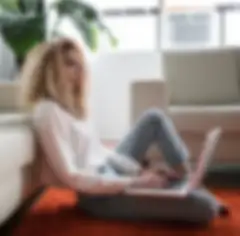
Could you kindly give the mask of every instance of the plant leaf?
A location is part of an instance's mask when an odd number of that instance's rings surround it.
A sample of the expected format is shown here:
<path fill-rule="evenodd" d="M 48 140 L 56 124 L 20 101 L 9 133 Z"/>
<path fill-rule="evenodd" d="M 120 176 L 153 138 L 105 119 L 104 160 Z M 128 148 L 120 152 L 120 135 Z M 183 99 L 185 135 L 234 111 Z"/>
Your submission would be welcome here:
<path fill-rule="evenodd" d="M 78 0 L 60 0 L 52 5 L 52 7 L 56 8 L 60 18 L 61 17 L 66 16 L 70 18 L 76 27 L 80 32 L 86 45 L 93 51 L 96 51 L 98 46 L 98 33 L 97 24 L 95 23 L 98 19 L 98 11 L 93 7 L 89 4 L 86 3 Z"/>
<path fill-rule="evenodd" d="M 84 41 L 89 48 L 93 51 L 96 51 L 98 47 L 98 32 L 96 26 L 93 22 L 89 21 L 78 14 L 74 14 L 70 17 L 77 29 L 80 31 Z"/>
<path fill-rule="evenodd" d="M 15 12 L 19 10 L 18 7 L 18 0 L 0 0 L 0 8 L 2 8 L 3 10 L 12 11 L 10 12 Z"/>
<path fill-rule="evenodd" d="M 43 15 L 44 9 L 44 0 L 18 0 L 19 2 L 19 8 L 20 8 L 22 13 L 31 13 L 29 12 L 36 13 L 42 15 Z"/>
<path fill-rule="evenodd" d="M 85 2 L 77 0 L 60 0 L 51 6 L 56 8 L 59 15 L 59 17 L 66 16 L 70 17 L 73 21 L 75 25 L 81 33 L 85 42 L 90 49 L 94 51 L 98 48 L 98 34 L 102 31 L 106 33 L 112 46 L 115 47 L 117 46 L 118 42 L 116 38 L 111 32 L 101 21 L 100 17 L 96 8 L 89 4 Z"/>
<path fill-rule="evenodd" d="M 53 3 L 51 7 L 56 9 L 58 13 L 60 16 L 67 15 L 71 14 L 75 12 L 78 7 L 79 9 L 79 3 L 77 1 L 69 0 L 70 1 L 66 0 L 60 0 L 58 1 L 54 3 Z"/>
<path fill-rule="evenodd" d="M 106 25 L 104 24 L 103 23 L 100 19 L 97 23 L 98 23 L 98 25 L 99 29 L 107 35 L 109 39 L 110 43 L 112 47 L 117 47 L 119 42 L 118 41 L 118 40 L 112 33 Z"/>
<path fill-rule="evenodd" d="M 112 47 L 116 48 L 118 46 L 119 42 L 117 38 L 113 36 L 109 36 L 110 43 Z"/>
<path fill-rule="evenodd" d="M 9 25 L 17 23 L 17 22 L 22 20 L 23 15 L 19 13 L 14 13 L 9 11 L 5 11 L 0 14 L 0 29 Z"/>
<path fill-rule="evenodd" d="M 29 50 L 36 44 L 44 40 L 45 32 L 44 19 L 41 17 L 33 15 L 29 16 L 25 16 L 19 17 L 17 21 L 16 20 L 16 19 L 9 22 L 1 27 L 2 29 L 2 35 L 6 42 L 12 49 L 17 57 L 24 57 Z"/>
<path fill-rule="evenodd" d="M 38 15 L 44 16 L 45 12 L 44 6 L 45 6 L 44 4 L 44 0 L 37 0 L 36 8 L 37 12 L 37 14 L 40 14 Z"/>
<path fill-rule="evenodd" d="M 73 14 L 77 11 L 79 15 L 81 13 L 83 17 L 89 20 L 91 20 L 93 21 L 98 19 L 98 11 L 91 5 L 85 2 L 78 0 L 60 0 L 52 4 L 53 9 L 54 8 L 57 9 L 59 15 L 69 15 Z"/>

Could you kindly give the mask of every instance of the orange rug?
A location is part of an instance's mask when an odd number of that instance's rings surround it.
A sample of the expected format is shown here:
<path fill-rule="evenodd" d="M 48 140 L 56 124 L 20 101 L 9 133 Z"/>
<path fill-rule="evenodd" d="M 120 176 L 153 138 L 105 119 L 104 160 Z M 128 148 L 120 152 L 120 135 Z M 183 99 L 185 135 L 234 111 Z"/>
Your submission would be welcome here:
<path fill-rule="evenodd" d="M 161 235 L 168 236 L 180 235 L 185 236 L 224 236 L 228 235 L 233 236 L 240 236 L 240 190 L 219 190 L 215 191 L 217 195 L 230 205 L 232 209 L 232 213 L 229 218 L 216 220 L 212 225 L 207 228 L 193 228 L 185 226 L 179 226 L 159 224 L 141 223 L 131 223 L 112 221 L 111 222 L 87 218 L 78 211 L 73 208 L 76 201 L 75 195 L 72 191 L 55 189 L 51 189 L 45 193 L 38 203 L 36 203 L 25 217 L 22 223 L 14 233 L 14 236 L 97 236 L 104 236 L 107 234 L 115 236 L 145 236 L 149 235 L 153 236 L 157 236 Z"/>

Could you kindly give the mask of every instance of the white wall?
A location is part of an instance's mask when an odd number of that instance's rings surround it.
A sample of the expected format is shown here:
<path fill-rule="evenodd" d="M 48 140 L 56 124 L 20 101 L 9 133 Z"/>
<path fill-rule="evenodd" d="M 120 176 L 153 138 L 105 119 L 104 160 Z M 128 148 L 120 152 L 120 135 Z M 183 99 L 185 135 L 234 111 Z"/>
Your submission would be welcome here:
<path fill-rule="evenodd" d="M 128 130 L 130 123 L 130 86 L 133 81 L 141 79 L 160 79 L 160 58 L 158 53 L 150 52 L 127 52 L 125 53 L 100 54 L 90 65 L 92 82 L 92 101 L 93 117 L 99 132 L 102 138 L 111 139 L 119 139 Z"/>

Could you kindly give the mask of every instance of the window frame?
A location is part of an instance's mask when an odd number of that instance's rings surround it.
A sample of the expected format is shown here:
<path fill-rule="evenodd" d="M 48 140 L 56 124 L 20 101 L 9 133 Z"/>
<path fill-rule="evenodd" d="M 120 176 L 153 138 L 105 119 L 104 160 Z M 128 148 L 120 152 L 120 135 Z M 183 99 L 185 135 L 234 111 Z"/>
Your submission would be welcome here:
<path fill-rule="evenodd" d="M 240 2 L 238 3 L 227 3 L 221 2 L 223 3 L 217 3 L 215 4 L 211 7 L 209 7 L 209 11 L 213 11 L 212 12 L 217 14 L 218 16 L 218 24 L 219 26 L 217 38 L 217 42 L 218 42 L 216 46 L 220 48 L 223 47 L 230 46 L 232 46 L 227 43 L 227 31 L 228 27 L 227 22 L 227 14 L 231 13 L 232 12 L 239 12 L 240 15 Z M 190 6 L 186 6 L 185 10 L 191 9 L 191 7 Z M 184 12 L 184 6 L 183 6 L 181 11 L 178 12 Z M 195 11 L 198 11 L 196 7 L 193 7 Z M 199 11 L 203 10 L 200 7 Z M 239 41 L 239 45 L 240 47 L 240 43 Z M 162 35 L 158 36 L 161 37 L 161 36 Z"/>
<path fill-rule="evenodd" d="M 227 45 L 226 41 L 227 33 L 227 22 L 226 17 L 227 13 L 232 12 L 238 11 L 240 15 L 240 3 L 235 3 L 231 4 L 225 3 L 220 3 L 222 4 L 217 4 L 215 8 L 219 15 L 219 24 L 220 28 L 219 35 L 219 42 L 220 42 L 219 46 L 222 47 L 226 46 Z"/>
<path fill-rule="evenodd" d="M 122 18 L 127 17 L 152 16 L 156 16 L 155 33 L 156 31 L 154 42 L 155 40 L 155 45 L 153 46 L 153 50 L 150 50 L 155 52 L 160 50 L 161 30 L 161 17 L 163 4 L 163 0 L 157 0 L 158 4 L 156 6 L 146 7 L 140 7 L 136 6 L 117 8 L 105 8 L 100 10 L 100 13 L 103 18 L 108 18 L 108 20 L 111 18 Z M 114 53 L 121 53 L 125 50 L 116 50 Z M 138 51 L 150 51 L 147 49 L 136 50 Z M 133 51 L 131 50 L 127 50 L 125 51 Z"/>

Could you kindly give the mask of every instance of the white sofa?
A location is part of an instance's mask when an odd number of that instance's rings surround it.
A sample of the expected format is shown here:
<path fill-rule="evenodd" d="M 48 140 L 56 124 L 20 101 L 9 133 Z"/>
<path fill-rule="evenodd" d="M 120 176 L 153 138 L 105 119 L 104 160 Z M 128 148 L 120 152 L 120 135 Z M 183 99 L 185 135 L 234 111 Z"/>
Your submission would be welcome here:
<path fill-rule="evenodd" d="M 18 109 L 17 99 L 19 88 L 17 84 L 1 83 L 0 86 L 0 235 L 1 233 L 1 226 L 5 224 L 17 211 L 22 206 L 24 202 L 28 201 L 39 187 L 36 177 L 34 174 L 35 166 L 34 168 L 35 160 L 35 146 L 34 135 L 31 128 L 30 116 L 26 114 L 21 113 Z"/>
<path fill-rule="evenodd" d="M 212 49 L 189 51 L 166 51 L 163 56 L 163 79 L 157 81 L 135 82 L 132 86 L 132 122 L 134 123 L 140 114 L 146 109 L 152 106 L 156 106 L 165 109 L 167 113 L 171 116 L 177 128 L 192 152 L 193 158 L 197 156 L 200 150 L 204 135 L 207 130 L 215 126 L 221 126 L 224 132 L 216 156 L 215 161 L 219 163 L 240 163 L 240 54 L 238 48 L 228 48 L 224 49 Z"/>
<path fill-rule="evenodd" d="M 34 139 L 33 134 L 29 125 L 29 121 L 27 116 L 22 114 L 0 114 L 0 224 L 6 221 L 15 211 L 21 204 L 29 195 L 33 189 L 31 174 L 31 169 L 30 167 L 33 162 L 34 152 Z"/>

